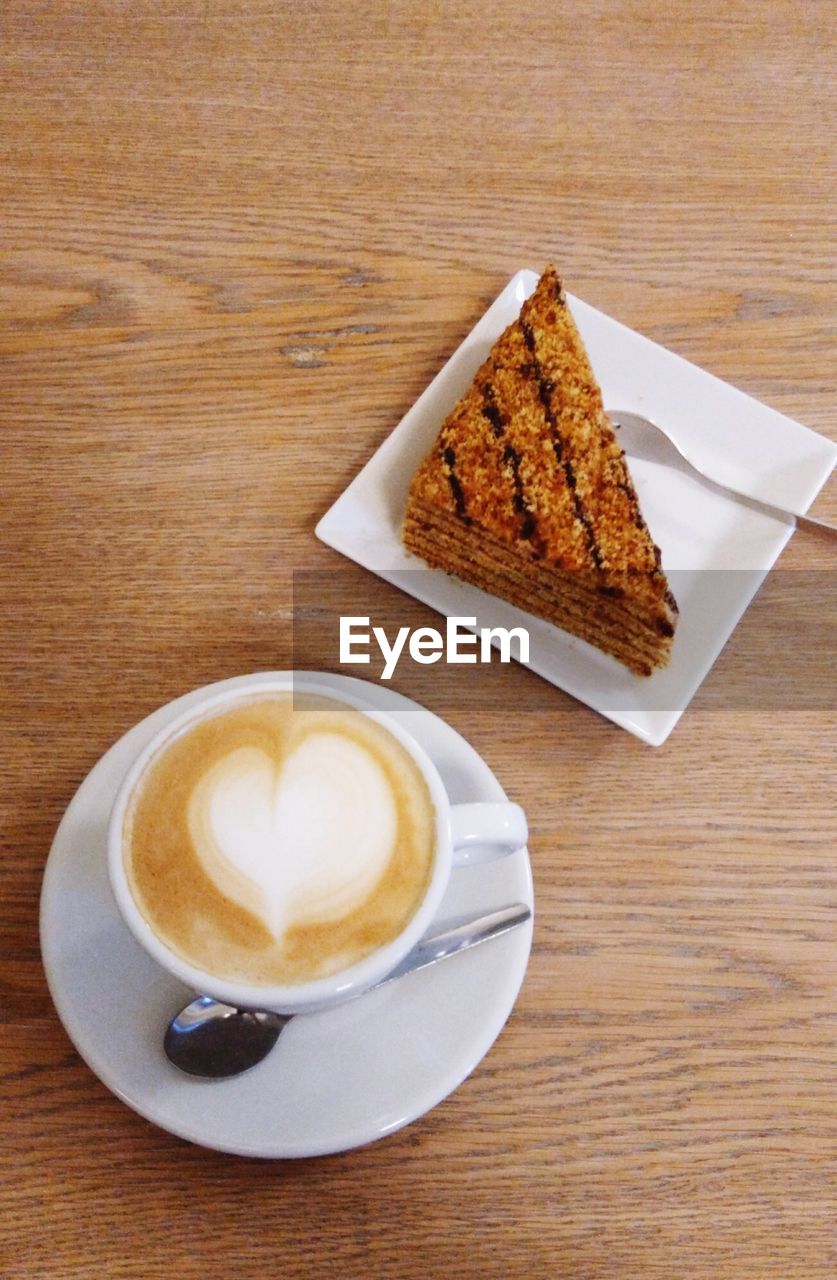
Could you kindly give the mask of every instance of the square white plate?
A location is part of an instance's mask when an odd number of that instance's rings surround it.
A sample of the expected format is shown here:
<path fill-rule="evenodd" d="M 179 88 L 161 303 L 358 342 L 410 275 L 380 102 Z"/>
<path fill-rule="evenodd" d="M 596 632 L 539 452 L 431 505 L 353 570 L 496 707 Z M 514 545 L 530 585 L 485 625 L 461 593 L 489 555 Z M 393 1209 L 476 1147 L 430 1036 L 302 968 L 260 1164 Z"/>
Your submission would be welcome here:
<path fill-rule="evenodd" d="M 645 516 L 681 610 L 669 666 L 648 678 L 637 677 L 605 654 L 549 624 L 444 573 L 428 569 L 402 547 L 400 534 L 409 483 L 440 427 L 504 328 L 514 320 L 539 279 L 534 271 L 517 273 L 377 452 L 320 521 L 315 532 L 328 545 L 446 615 L 476 616 L 478 626 L 526 626 L 530 635 L 529 668 L 653 746 L 666 740 L 794 530 L 793 522 L 774 519 L 722 495 L 676 468 L 629 457 L 630 469 Z M 658 422 L 676 424 L 679 441 L 694 446 L 695 462 L 703 462 L 715 478 L 765 501 L 806 510 L 837 462 L 837 447 L 822 436 L 767 407 L 570 295 L 569 303 L 609 408 L 637 411 Z"/>

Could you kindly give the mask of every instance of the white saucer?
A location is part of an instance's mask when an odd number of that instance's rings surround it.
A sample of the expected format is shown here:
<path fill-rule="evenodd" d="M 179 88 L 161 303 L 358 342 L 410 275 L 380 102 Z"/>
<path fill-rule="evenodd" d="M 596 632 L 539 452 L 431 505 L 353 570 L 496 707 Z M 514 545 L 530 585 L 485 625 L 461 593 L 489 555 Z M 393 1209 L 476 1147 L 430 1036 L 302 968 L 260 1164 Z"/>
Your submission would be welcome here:
<path fill-rule="evenodd" d="M 41 949 L 49 987 L 61 1020 L 81 1056 L 107 1087 L 141 1115 L 180 1137 L 217 1150 L 259 1157 L 303 1157 L 337 1152 L 377 1140 L 408 1124 L 439 1103 L 465 1079 L 490 1048 L 510 1014 L 523 979 L 531 946 L 532 922 L 471 951 L 386 986 L 337 1009 L 293 1019 L 270 1056 L 248 1074 L 223 1082 L 200 1082 L 184 1076 L 169 1064 L 162 1051 L 163 1028 L 192 993 L 145 956 L 119 917 L 107 880 L 105 844 L 108 815 L 118 786 L 134 756 L 162 725 L 203 695 L 196 690 L 152 714 L 118 741 L 91 771 L 72 800 L 57 831 L 46 868 L 41 899 Z M 445 722 L 396 692 L 362 681 L 316 672 L 319 683 L 351 688 L 371 705 L 396 714 L 432 757 L 454 802 L 505 799 L 502 787 L 476 751 Z M 503 859 L 455 871 L 438 918 L 487 911 L 519 900 L 532 906 L 532 881 L 526 849 Z M 242 682 L 237 678 L 213 686 L 219 690 Z"/>
<path fill-rule="evenodd" d="M 447 616 L 476 617 L 478 626 L 526 627 L 530 636 L 529 668 L 651 745 L 663 744 L 701 684 L 793 532 L 793 522 L 768 516 L 708 487 L 684 471 L 654 460 L 630 458 L 631 471 L 644 513 L 681 612 L 669 666 L 646 679 L 634 675 L 614 659 L 551 624 L 440 571 L 431 571 L 403 548 L 401 532 L 408 489 L 417 466 L 432 445 L 439 428 L 494 343 L 537 285 L 537 273 L 518 271 L 400 423 L 319 522 L 315 533 L 329 546 Z M 678 440 L 711 476 L 765 502 L 806 510 L 837 462 L 837 445 L 753 399 L 570 295 L 568 300 L 609 408 L 635 411 L 676 430 Z"/>

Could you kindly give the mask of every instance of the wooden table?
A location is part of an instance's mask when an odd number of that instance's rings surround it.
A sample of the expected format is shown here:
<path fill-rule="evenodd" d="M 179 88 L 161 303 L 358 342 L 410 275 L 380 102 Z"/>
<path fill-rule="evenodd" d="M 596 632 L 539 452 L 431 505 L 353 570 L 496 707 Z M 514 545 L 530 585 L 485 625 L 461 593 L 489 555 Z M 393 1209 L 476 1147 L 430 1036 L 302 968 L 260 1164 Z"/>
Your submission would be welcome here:
<path fill-rule="evenodd" d="M 313 539 L 315 522 L 389 432 L 516 268 L 556 260 L 571 291 L 809 426 L 833 432 L 833 261 L 832 7 L 823 2 L 598 0 L 589 5 L 256 3 L 251 0 L 5 0 L 0 13 L 0 235 L 3 619 L 2 866 L 2 1207 L 0 1273 L 14 1277 L 380 1276 L 821 1278 L 833 1274 L 834 1130 L 833 703 L 827 690 L 806 699 L 794 643 L 819 615 L 818 600 L 785 633 L 777 685 L 752 698 L 729 676 L 772 648 L 770 609 L 752 610 L 668 744 L 653 751 L 519 667 L 505 675 L 515 719 L 479 702 L 453 707 L 428 684 L 426 700 L 472 741 L 530 815 L 538 916 L 533 954 L 517 1008 L 490 1054 L 455 1094 L 416 1124 L 364 1150 L 298 1163 L 240 1159 L 197 1148 L 153 1127 L 114 1098 L 78 1058 L 52 1008 L 39 959 L 37 916 L 41 875 L 59 817 L 94 761 L 136 720 L 187 689 L 237 673 L 291 665 L 293 569 L 335 570 L 341 559 Z M 828 544 L 797 534 L 780 564 L 826 586 L 834 564 Z M 816 510 L 837 517 L 826 494 Z"/>

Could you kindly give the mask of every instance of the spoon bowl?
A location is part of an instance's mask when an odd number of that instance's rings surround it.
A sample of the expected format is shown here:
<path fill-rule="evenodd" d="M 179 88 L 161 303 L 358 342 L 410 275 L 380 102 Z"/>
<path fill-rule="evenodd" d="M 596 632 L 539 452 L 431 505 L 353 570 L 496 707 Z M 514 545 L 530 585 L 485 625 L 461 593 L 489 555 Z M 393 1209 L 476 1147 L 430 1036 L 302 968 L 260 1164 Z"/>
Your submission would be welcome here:
<path fill-rule="evenodd" d="M 171 1021 L 164 1035 L 164 1048 L 169 1060 L 187 1074 L 207 1079 L 220 1079 L 240 1074 L 258 1064 L 273 1048 L 290 1016 L 259 1010 L 238 1009 L 206 996 L 199 996 L 179 1012 Z"/>

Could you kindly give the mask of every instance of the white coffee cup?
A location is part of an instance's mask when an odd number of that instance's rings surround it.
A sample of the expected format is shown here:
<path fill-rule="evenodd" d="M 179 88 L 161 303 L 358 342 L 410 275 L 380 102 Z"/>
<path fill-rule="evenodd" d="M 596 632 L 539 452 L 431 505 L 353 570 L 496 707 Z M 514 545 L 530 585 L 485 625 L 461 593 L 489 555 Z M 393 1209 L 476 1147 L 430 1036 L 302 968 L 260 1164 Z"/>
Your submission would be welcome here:
<path fill-rule="evenodd" d="M 266 1009 L 288 1014 L 311 1011 L 337 1004 L 374 986 L 396 968 L 430 926 L 445 893 L 452 869 L 466 864 L 487 861 L 517 851 L 527 843 L 527 824 L 522 808 L 510 802 L 452 804 L 437 769 L 424 750 L 393 715 L 370 708 L 361 699 L 338 688 L 299 677 L 266 682 L 263 678 L 217 693 L 211 693 L 165 726 L 138 755 L 121 785 L 112 810 L 108 832 L 108 861 L 110 882 L 120 913 L 139 944 L 162 968 L 194 990 L 238 1007 Z M 196 967 L 174 952 L 155 932 L 139 908 L 131 890 L 124 859 L 124 824 L 129 803 L 152 763 L 167 746 L 188 729 L 238 703 L 279 693 L 314 695 L 362 712 L 383 727 L 408 753 L 424 777 L 435 812 L 435 851 L 427 888 L 408 924 L 395 938 L 351 966 L 329 976 L 287 985 L 236 982 Z"/>

